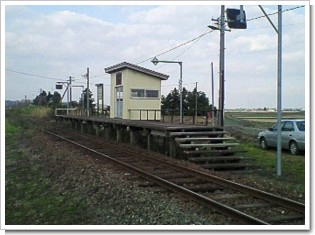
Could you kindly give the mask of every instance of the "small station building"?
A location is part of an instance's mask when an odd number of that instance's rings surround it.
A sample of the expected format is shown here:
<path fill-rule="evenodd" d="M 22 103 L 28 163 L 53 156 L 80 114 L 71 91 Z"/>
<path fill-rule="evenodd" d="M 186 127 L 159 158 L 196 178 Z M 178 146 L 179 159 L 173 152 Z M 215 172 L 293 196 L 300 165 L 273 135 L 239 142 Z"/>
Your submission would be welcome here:
<path fill-rule="evenodd" d="M 161 114 L 161 80 L 167 80 L 169 76 L 140 66 L 125 62 L 105 68 L 105 72 L 111 74 L 111 90 L 110 88 L 111 95 L 110 108 L 111 106 L 110 118 L 119 118 L 133 120 L 160 120 Z"/>

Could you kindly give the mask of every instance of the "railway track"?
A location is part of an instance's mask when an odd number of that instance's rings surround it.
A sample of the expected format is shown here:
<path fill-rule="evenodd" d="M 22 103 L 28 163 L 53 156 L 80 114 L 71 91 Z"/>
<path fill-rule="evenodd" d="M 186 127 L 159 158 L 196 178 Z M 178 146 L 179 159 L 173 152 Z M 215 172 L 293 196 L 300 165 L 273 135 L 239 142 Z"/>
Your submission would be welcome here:
<path fill-rule="evenodd" d="M 136 151 L 130 148 L 92 136 L 85 135 L 69 130 L 62 129 L 42 124 L 36 123 L 34 126 L 46 133 L 113 162 L 131 171 L 135 172 L 141 177 L 151 182 L 148 186 L 157 185 L 191 199 L 204 206 L 213 209 L 226 216 L 233 218 L 242 224 L 258 225 L 295 224 L 305 224 L 305 205 L 298 202 L 230 181 L 216 176 L 183 166 L 172 161 L 163 160 L 146 151 Z"/>

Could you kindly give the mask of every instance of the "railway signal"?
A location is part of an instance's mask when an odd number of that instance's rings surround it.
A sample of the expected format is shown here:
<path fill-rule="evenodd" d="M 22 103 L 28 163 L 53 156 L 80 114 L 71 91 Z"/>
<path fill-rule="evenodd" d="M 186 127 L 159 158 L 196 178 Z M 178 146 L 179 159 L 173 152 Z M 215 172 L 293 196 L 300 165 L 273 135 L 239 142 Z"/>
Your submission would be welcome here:
<path fill-rule="evenodd" d="M 244 12 L 242 5 L 240 9 L 228 9 L 226 10 L 227 20 L 228 27 L 231 29 L 245 29 L 247 28 L 246 17 L 245 10 Z"/>

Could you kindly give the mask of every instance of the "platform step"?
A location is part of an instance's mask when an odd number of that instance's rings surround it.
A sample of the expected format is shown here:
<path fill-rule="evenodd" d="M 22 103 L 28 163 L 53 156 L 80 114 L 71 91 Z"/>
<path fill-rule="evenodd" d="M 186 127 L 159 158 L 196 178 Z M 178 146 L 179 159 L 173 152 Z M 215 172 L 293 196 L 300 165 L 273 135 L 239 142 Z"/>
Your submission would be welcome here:
<path fill-rule="evenodd" d="M 241 168 L 254 167 L 254 165 L 253 164 L 245 163 L 219 163 L 215 164 L 201 164 L 200 166 L 207 169 L 230 169 Z"/>
<path fill-rule="evenodd" d="M 222 135 L 226 133 L 225 131 L 205 131 L 189 132 L 183 131 L 181 132 L 170 132 L 169 135 L 172 136 L 193 136 L 191 135 L 197 136 L 195 135 L 203 136 L 207 135 L 208 136 L 215 136 Z"/>
<path fill-rule="evenodd" d="M 197 143 L 192 144 L 192 143 L 190 144 L 180 144 L 178 145 L 182 148 L 186 148 L 203 147 L 226 147 L 239 146 L 239 143 L 209 143 L 205 144 Z"/>
<path fill-rule="evenodd" d="M 242 160 L 253 160 L 255 159 L 251 157 L 237 156 L 206 156 L 204 157 L 194 157 L 188 158 L 189 161 L 194 162 L 202 162 L 206 161 L 208 162 L 221 161 L 225 161 Z"/>
<path fill-rule="evenodd" d="M 175 138 L 175 141 L 179 143 L 179 142 L 196 141 L 220 141 L 235 140 L 235 138 L 231 137 L 193 137 L 189 138 Z"/>
<path fill-rule="evenodd" d="M 201 155 L 199 154 L 210 156 L 220 156 L 233 155 L 233 154 L 241 152 L 246 152 L 244 151 L 232 149 L 216 150 L 218 149 L 202 149 L 200 150 L 184 150 L 183 153 L 187 155 Z"/>

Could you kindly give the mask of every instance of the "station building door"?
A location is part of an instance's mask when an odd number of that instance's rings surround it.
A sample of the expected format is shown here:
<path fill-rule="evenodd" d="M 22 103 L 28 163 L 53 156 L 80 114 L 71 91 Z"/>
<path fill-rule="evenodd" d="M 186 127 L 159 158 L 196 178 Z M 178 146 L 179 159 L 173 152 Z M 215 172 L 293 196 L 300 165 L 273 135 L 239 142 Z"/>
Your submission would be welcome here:
<path fill-rule="evenodd" d="M 115 114 L 115 118 L 122 118 L 123 116 L 123 87 L 121 86 L 119 87 L 114 88 L 116 89 L 116 99 L 115 97 L 116 103 Z"/>

